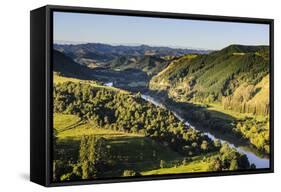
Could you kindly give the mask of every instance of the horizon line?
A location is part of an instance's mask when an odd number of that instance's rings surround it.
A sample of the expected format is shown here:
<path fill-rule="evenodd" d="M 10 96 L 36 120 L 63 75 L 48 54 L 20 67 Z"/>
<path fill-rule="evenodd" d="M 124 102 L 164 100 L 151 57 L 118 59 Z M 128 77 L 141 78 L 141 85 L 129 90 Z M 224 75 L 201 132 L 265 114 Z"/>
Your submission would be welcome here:
<path fill-rule="evenodd" d="M 188 49 L 203 50 L 207 50 L 214 51 L 218 49 L 215 49 L 202 48 L 186 46 L 176 45 L 160 45 L 154 44 L 136 43 L 115 43 L 99 42 L 81 41 L 76 41 L 58 40 L 54 40 L 54 44 L 67 45 L 71 45 L 94 44 L 102 44 L 114 46 L 130 46 L 132 47 L 137 46 L 141 46 L 158 47 L 163 47 L 177 49 Z"/>
<path fill-rule="evenodd" d="M 128 46 L 132 47 L 139 46 L 160 47 L 163 47 L 175 49 L 191 49 L 198 50 L 215 51 L 220 50 L 232 45 L 252 46 L 270 46 L 270 43 L 269 45 L 263 44 L 245 44 L 233 43 L 226 46 L 222 48 L 218 49 L 201 48 L 195 47 L 182 46 L 172 45 L 157 45 L 151 44 L 133 43 L 115 43 L 97 42 L 80 41 L 76 41 L 58 40 L 54 40 L 53 42 L 54 44 L 63 45 L 74 45 L 93 44 L 103 44 L 113 46 Z"/>

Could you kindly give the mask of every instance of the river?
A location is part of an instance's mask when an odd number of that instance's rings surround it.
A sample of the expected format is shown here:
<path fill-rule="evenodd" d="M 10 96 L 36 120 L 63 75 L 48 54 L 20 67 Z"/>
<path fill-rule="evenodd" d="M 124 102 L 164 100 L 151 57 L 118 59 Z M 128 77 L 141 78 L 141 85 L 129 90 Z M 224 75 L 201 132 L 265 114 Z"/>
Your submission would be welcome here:
<path fill-rule="evenodd" d="M 214 135 L 208 132 L 200 130 L 206 135 L 211 139 L 213 140 L 217 139 L 222 143 L 227 143 L 230 147 L 234 148 L 239 152 L 246 155 L 250 163 L 251 164 L 255 164 L 256 168 L 269 168 L 270 166 L 269 162 L 270 163 L 268 158 L 262 157 L 257 156 L 255 153 L 249 150 L 245 150 L 247 149 L 247 146 L 238 146 L 233 143 L 230 142 L 214 136 Z M 155 105 L 156 106 L 167 109 L 166 106 L 151 96 L 149 95 L 142 94 L 141 97 L 143 99 Z M 187 120 L 180 116 L 180 114 L 179 114 L 174 111 L 170 110 L 175 116 L 177 118 L 185 124 L 186 126 L 191 127 L 196 130 L 199 131 L 196 127 L 191 125 Z"/>
<path fill-rule="evenodd" d="M 256 168 L 268 168 L 270 167 L 270 163 L 269 159 L 265 157 L 261 157 L 257 155 L 252 151 L 248 148 L 250 148 L 249 146 L 235 145 L 235 144 L 218 137 L 215 136 L 209 132 L 200 130 L 203 134 L 207 135 L 210 139 L 214 140 L 216 139 L 220 141 L 222 143 L 227 143 L 230 147 L 234 148 L 239 152 L 246 155 L 250 163 L 251 164 L 255 164 Z M 141 94 L 141 98 L 155 105 L 156 106 L 166 109 L 167 109 L 165 105 L 153 97 L 149 95 L 145 94 Z M 195 126 L 193 126 L 185 119 L 179 114 L 174 111 L 169 109 L 175 116 L 177 118 L 185 124 L 186 126 L 191 127 L 196 130 L 199 131 Z M 113 82 L 108 82 L 104 84 L 111 87 L 113 86 Z"/>

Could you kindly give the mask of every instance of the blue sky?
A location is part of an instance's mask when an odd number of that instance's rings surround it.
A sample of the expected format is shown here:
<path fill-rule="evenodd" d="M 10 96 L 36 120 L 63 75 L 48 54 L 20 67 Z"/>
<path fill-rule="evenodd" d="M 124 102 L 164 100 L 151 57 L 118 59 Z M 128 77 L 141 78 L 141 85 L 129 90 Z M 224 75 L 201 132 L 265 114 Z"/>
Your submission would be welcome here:
<path fill-rule="evenodd" d="M 78 13 L 56 12 L 54 14 L 54 42 L 75 42 L 84 43 L 93 42 L 113 44 L 123 44 L 127 45 L 134 44 L 144 44 L 158 46 L 164 46 L 188 48 L 220 49 L 232 44 L 257 45 L 269 45 L 269 25 L 263 24 L 238 23 L 230 22 L 199 21 L 197 20 L 170 19 L 162 18 L 155 18 L 124 16 L 118 16 Z"/>

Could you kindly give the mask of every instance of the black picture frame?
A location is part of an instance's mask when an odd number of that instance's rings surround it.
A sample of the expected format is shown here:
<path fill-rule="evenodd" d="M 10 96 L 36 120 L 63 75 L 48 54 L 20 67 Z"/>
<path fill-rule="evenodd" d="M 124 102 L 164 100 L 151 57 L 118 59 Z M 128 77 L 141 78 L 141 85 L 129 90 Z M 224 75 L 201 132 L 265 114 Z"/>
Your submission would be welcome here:
<path fill-rule="evenodd" d="M 30 11 L 30 69 L 31 73 L 30 80 L 30 125 L 30 179 L 31 181 L 44 186 L 63 186 L 72 185 L 91 184 L 121 182 L 172 179 L 219 176 L 249 174 L 266 173 L 274 173 L 274 79 L 274 19 L 253 18 L 207 15 L 201 15 L 177 13 L 158 12 L 154 12 L 131 10 L 107 9 L 99 8 L 60 6 L 52 5 L 46 5 L 46 6 Z M 51 162 L 52 156 L 52 67 L 52 60 L 53 28 L 53 18 L 52 13 L 55 11 L 102 14 L 149 17 L 168 18 L 187 19 L 211 21 L 220 21 L 246 23 L 270 24 L 270 147 L 270 168 L 263 169 L 236 171 L 211 172 L 199 173 L 192 173 L 152 176 L 147 176 L 105 179 L 74 181 L 55 183 L 51 182 L 52 168 Z"/>

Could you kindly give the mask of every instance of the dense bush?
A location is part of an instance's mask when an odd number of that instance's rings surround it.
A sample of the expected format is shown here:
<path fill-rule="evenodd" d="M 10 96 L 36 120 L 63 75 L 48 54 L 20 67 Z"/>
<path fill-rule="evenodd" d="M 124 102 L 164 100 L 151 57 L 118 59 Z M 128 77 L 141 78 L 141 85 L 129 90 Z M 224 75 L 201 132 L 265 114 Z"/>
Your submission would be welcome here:
<path fill-rule="evenodd" d="M 139 176 L 139 174 L 133 170 L 124 170 L 123 175 L 121 175 L 125 177 L 132 176 Z"/>
<path fill-rule="evenodd" d="M 208 160 L 210 161 L 209 167 L 209 171 L 216 171 L 229 170 L 246 169 L 250 168 L 250 165 L 248 160 L 246 156 L 241 154 L 234 149 L 229 147 L 227 144 L 223 144 L 221 148 L 218 156 L 212 157 Z"/>
<path fill-rule="evenodd" d="M 136 133 L 143 134 L 165 144 L 166 143 L 171 146 L 174 150 L 186 155 L 193 155 L 205 153 L 216 150 L 211 140 L 206 136 L 185 125 L 175 117 L 172 113 L 167 110 L 157 107 L 141 98 L 139 94 L 132 95 L 130 94 L 104 88 L 96 88 L 86 84 L 67 82 L 65 83 L 56 85 L 54 88 L 54 111 L 60 113 L 72 114 L 77 115 L 82 119 L 103 128 L 121 131 L 131 133 Z"/>
<path fill-rule="evenodd" d="M 233 129 L 242 135 L 246 138 L 258 149 L 267 153 L 268 154 L 270 153 L 270 149 L 269 130 L 269 120 L 267 119 L 263 121 L 258 121 L 252 118 L 245 118 L 245 119 L 237 121 L 237 122 L 235 129 Z"/>

